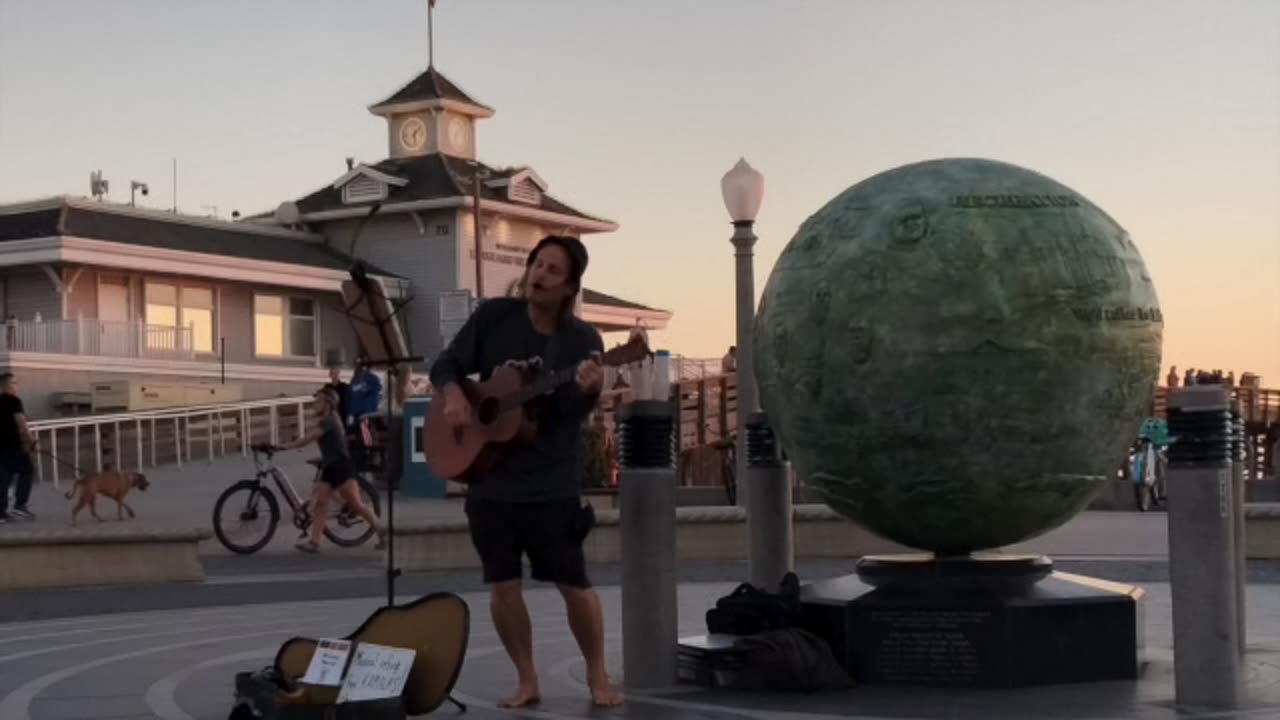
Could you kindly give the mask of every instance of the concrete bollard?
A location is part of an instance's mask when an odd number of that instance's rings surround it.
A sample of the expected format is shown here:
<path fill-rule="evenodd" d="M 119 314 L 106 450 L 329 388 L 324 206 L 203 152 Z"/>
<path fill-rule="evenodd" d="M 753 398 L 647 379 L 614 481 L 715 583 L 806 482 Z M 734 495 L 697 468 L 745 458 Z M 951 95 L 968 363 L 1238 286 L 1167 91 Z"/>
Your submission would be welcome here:
<path fill-rule="evenodd" d="M 786 467 L 781 461 L 774 435 L 764 412 L 756 412 L 751 415 L 746 429 L 748 461 L 746 491 L 749 495 L 746 504 L 748 518 L 750 582 L 755 586 L 776 591 L 783 576 L 794 569 L 794 531 L 792 493 Z"/>
<path fill-rule="evenodd" d="M 1176 701 L 1183 706 L 1229 708 L 1237 705 L 1240 691 L 1240 660 L 1236 614 L 1236 561 L 1234 549 L 1232 469 L 1231 465 L 1232 431 L 1227 389 L 1216 386 L 1194 386 L 1171 391 L 1168 401 L 1169 430 L 1176 440 L 1169 450 L 1168 505 L 1169 563 L 1172 602 Z"/>
<path fill-rule="evenodd" d="M 1239 400 L 1233 400 L 1231 406 L 1232 430 L 1232 510 L 1233 544 L 1235 572 L 1235 596 L 1238 651 L 1241 656 L 1245 655 L 1247 644 L 1246 619 L 1247 555 L 1244 510 L 1246 490 L 1246 466 L 1245 429 Z"/>
<path fill-rule="evenodd" d="M 623 686 L 629 689 L 657 689 L 675 686 L 678 636 L 675 509 L 676 479 L 674 460 L 673 421 L 670 404 L 662 401 L 636 401 L 619 409 L 620 500 L 623 642 Z"/>

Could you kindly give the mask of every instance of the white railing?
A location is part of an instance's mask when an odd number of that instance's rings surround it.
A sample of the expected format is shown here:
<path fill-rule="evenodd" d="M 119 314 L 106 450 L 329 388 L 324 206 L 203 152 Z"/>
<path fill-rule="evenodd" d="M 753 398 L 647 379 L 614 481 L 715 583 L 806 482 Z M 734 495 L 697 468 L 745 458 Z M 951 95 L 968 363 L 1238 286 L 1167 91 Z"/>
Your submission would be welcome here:
<path fill-rule="evenodd" d="M 39 444 L 33 456 L 38 479 L 52 481 L 56 489 L 63 475 L 75 476 L 104 469 L 104 456 L 110 456 L 109 464 L 119 469 L 153 467 L 174 462 L 179 466 L 197 457 L 211 460 L 219 455 L 228 455 L 229 439 L 232 450 L 247 456 L 251 443 L 259 441 L 278 443 L 281 425 L 287 420 L 296 423 L 299 435 L 305 427 L 311 396 L 295 396 L 267 400 L 32 421 L 29 425 Z M 254 437 L 257 426 L 264 423 L 266 427 Z"/>
<path fill-rule="evenodd" d="M 140 322 L 115 322 L 84 318 L 41 322 L 10 322 L 3 325 L 4 347 L 11 351 L 144 358 L 189 359 L 194 357 L 191 328 L 147 324 Z"/>

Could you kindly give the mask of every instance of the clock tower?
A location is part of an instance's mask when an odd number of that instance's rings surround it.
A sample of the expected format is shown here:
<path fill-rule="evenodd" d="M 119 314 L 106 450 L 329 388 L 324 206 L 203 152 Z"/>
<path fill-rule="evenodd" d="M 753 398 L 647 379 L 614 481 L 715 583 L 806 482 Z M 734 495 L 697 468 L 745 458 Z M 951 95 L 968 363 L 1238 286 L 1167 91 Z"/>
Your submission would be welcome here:
<path fill-rule="evenodd" d="M 493 117 L 494 110 L 474 100 L 432 66 L 388 98 L 370 107 L 370 112 L 387 120 L 390 158 L 400 158 L 438 153 L 469 160 L 476 160 L 475 123 L 477 119 Z"/>

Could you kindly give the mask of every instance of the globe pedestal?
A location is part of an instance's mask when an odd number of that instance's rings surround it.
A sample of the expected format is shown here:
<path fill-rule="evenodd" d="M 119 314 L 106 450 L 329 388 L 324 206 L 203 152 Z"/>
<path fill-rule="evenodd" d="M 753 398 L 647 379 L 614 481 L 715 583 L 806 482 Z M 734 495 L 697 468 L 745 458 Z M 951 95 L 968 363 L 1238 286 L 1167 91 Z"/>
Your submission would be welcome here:
<path fill-rule="evenodd" d="M 805 585 L 801 593 L 806 628 L 829 642 L 836 657 L 858 683 L 869 684 L 1010 688 L 1063 683 L 1137 679 L 1142 662 L 1143 590 L 1135 586 L 1053 571 L 1051 562 L 1043 556 L 989 555 L 935 558 L 931 555 L 874 556 L 860 560 L 856 574 Z"/>

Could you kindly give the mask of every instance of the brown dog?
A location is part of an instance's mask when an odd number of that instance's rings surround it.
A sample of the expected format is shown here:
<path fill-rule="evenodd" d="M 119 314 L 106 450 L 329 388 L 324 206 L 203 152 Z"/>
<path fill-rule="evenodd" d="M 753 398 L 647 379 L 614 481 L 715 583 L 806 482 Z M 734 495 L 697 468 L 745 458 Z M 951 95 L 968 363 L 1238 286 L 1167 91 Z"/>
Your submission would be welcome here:
<path fill-rule="evenodd" d="M 76 480 L 73 486 L 65 496 L 68 500 L 79 489 L 78 501 L 72 511 L 71 524 L 75 526 L 77 513 L 87 505 L 94 519 L 102 521 L 96 512 L 96 496 L 102 495 L 115 501 L 118 506 L 118 519 L 123 521 L 123 514 L 126 509 L 131 519 L 136 517 L 134 510 L 125 503 L 124 499 L 130 490 L 136 487 L 140 491 L 145 491 L 150 485 L 142 473 L 104 470 L 89 474 Z"/>

